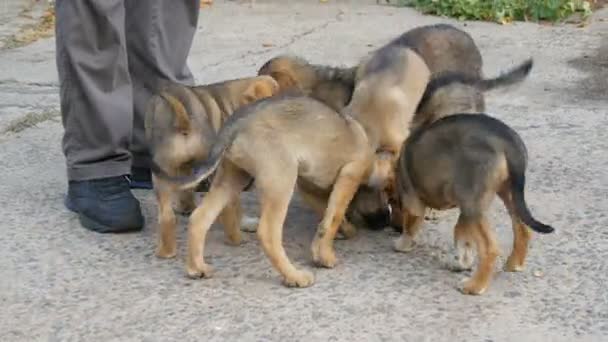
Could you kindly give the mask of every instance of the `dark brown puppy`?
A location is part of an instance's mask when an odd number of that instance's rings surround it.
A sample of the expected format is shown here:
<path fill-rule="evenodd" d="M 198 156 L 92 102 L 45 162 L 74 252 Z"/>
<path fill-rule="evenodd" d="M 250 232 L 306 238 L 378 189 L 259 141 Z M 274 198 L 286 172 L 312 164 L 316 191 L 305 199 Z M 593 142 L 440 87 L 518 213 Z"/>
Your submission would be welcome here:
<path fill-rule="evenodd" d="M 441 210 L 459 208 L 460 214 L 454 230 L 454 242 L 458 251 L 460 267 L 470 269 L 474 260 L 474 245 L 477 252 L 479 263 L 474 275 L 463 283 L 462 291 L 467 294 L 482 294 L 491 281 L 495 260 L 500 253 L 486 213 L 496 194 L 501 198 L 511 217 L 514 237 L 513 250 L 506 263 L 506 271 L 523 271 L 530 235 L 528 227 L 537 232 L 545 234 L 553 232 L 553 228 L 534 219 L 527 206 L 524 198 L 525 176 L 527 165 L 527 150 L 523 141 L 517 133 L 503 122 L 482 113 L 476 115 L 456 114 L 448 116 L 412 133 L 404 145 L 397 169 L 397 181 L 398 203 L 403 213 L 403 231 L 401 237 L 395 241 L 394 249 L 405 253 L 414 247 L 414 239 L 423 222 L 426 208 Z"/>
<path fill-rule="evenodd" d="M 274 79 L 268 76 L 256 76 L 200 86 L 190 87 L 174 83 L 169 83 L 149 101 L 145 122 L 146 137 L 151 151 L 153 161 L 169 174 L 174 176 L 191 174 L 194 163 L 206 159 L 215 140 L 217 132 L 228 117 L 238 108 L 262 98 L 274 95 L 278 90 L 278 85 Z M 176 256 L 176 217 L 170 201 L 177 200 L 177 211 L 187 213 L 195 208 L 193 189 L 182 191 L 169 182 L 164 181 L 153 174 L 154 190 L 158 205 L 159 238 L 156 253 L 158 257 L 169 258 Z M 238 244 L 240 236 L 228 236 L 229 243 Z"/>

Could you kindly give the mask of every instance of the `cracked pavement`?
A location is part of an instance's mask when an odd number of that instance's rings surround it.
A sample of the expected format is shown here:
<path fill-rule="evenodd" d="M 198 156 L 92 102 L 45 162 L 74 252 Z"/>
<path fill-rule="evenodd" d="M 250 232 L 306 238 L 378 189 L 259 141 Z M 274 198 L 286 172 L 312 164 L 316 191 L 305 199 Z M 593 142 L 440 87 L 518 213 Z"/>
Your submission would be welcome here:
<path fill-rule="evenodd" d="M 66 183 L 63 156 L 60 149 L 62 131 L 60 119 L 46 121 L 19 132 L 0 134 L 0 212 L 3 218 L 0 224 L 0 340 L 5 341 L 158 341 L 604 341 L 608 340 L 608 140 L 605 133 L 608 122 L 608 9 L 597 12 L 588 26 L 579 28 L 570 25 L 546 26 L 525 22 L 504 26 L 489 23 L 463 22 L 422 15 L 411 9 L 379 6 L 373 1 L 332 1 L 321 5 L 316 1 L 257 1 L 252 9 L 246 4 L 219 1 L 202 11 L 189 62 L 198 84 L 254 74 L 264 61 L 279 53 L 294 52 L 318 64 L 349 65 L 374 48 L 414 26 L 449 21 L 471 33 L 484 56 L 484 72 L 491 77 L 533 55 L 536 63 L 528 79 L 519 88 L 487 94 L 488 111 L 518 130 L 527 144 L 530 158 L 526 194 L 531 211 L 540 220 L 555 226 L 557 233 L 546 236 L 534 235 L 525 272 L 512 274 L 500 271 L 504 257 L 499 260 L 493 281 L 484 296 L 462 296 L 455 288 L 464 274 L 451 273 L 442 266 L 442 258 L 451 250 L 452 228 L 458 212 L 450 211 L 438 222 L 426 222 L 415 250 L 405 255 L 391 251 L 393 232 L 362 232 L 353 240 L 335 242 L 339 264 L 332 270 L 314 268 L 310 263 L 309 245 L 317 222 L 312 212 L 295 197 L 285 223 L 284 246 L 296 266 L 314 271 L 317 283 L 306 289 L 284 288 L 253 235 L 245 234 L 245 243 L 237 248 L 224 245 L 220 226 L 214 226 L 207 241 L 206 256 L 216 271 L 212 279 L 192 280 L 185 278 L 183 266 L 186 218 L 180 218 L 178 259 L 161 261 L 154 256 L 156 208 L 151 191 L 136 191 L 148 223 L 142 233 L 123 235 L 99 235 L 84 230 L 62 204 Z M 41 40 L 20 48 L 0 50 L 0 131 L 28 114 L 58 111 L 58 90 L 54 56 L 54 39 Z M 497 199 L 490 215 L 505 257 L 512 244 L 510 221 Z M 254 193 L 243 194 L 246 212 L 257 215 L 256 198 Z"/>

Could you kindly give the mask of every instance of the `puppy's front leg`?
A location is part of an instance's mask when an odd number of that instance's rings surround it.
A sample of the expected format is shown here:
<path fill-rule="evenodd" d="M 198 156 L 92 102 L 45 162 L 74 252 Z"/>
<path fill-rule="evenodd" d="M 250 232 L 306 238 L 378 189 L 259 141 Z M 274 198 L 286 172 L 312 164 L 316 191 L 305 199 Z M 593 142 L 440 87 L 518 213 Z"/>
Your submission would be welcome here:
<path fill-rule="evenodd" d="M 365 168 L 365 164 L 358 162 L 353 162 L 343 167 L 333 187 L 323 219 L 319 225 L 311 247 L 312 251 L 312 255 L 314 263 L 320 266 L 331 268 L 335 266 L 337 260 L 334 252 L 333 243 L 335 237 L 338 229 L 344 218 L 347 208 L 362 180 Z"/>

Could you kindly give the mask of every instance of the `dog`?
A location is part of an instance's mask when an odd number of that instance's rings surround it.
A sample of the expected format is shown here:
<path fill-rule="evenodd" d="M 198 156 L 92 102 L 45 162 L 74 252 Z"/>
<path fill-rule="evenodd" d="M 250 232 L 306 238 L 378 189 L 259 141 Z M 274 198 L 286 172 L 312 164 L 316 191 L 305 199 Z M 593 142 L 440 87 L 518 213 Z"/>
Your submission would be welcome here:
<path fill-rule="evenodd" d="M 153 162 L 170 175 L 191 175 L 193 165 L 207 158 L 211 147 L 221 126 L 236 109 L 277 93 L 280 88 L 275 80 L 268 76 L 257 76 L 192 87 L 176 83 L 167 82 L 158 93 L 149 100 L 145 120 L 145 133 Z M 174 185 L 159 178 L 153 173 L 154 191 L 158 206 L 159 237 L 155 255 L 162 258 L 173 258 L 176 254 L 176 215 L 171 203 L 172 199 L 176 199 L 176 211 L 187 214 L 195 208 L 194 189 L 183 191 L 177 189 Z M 230 235 L 227 240 L 233 244 L 239 244 L 240 236 Z"/>
<path fill-rule="evenodd" d="M 528 59 L 519 65 L 502 73 L 498 77 L 487 79 L 482 79 L 470 76 L 457 72 L 444 72 L 431 79 L 419 104 L 411 124 L 411 130 L 415 131 L 436 121 L 443 117 L 456 113 L 465 113 L 469 114 L 484 113 L 486 109 L 484 93 L 499 88 L 504 88 L 519 84 L 525 80 L 533 66 L 533 59 Z M 353 199 L 349 210 L 355 212 L 351 216 L 360 217 L 359 223 L 363 222 L 368 229 L 377 230 L 386 227 L 385 222 L 390 221 L 390 225 L 398 232 L 402 231 L 401 221 L 401 213 L 398 207 L 391 207 L 391 219 L 382 217 L 388 212 L 385 208 L 386 202 L 378 202 L 375 207 L 372 202 L 380 196 L 369 190 L 364 192 L 358 192 Z M 437 220 L 440 215 L 436 210 L 430 209 L 425 218 L 431 220 Z M 394 196 L 390 195 L 387 198 L 390 205 L 394 204 Z"/>
<path fill-rule="evenodd" d="M 352 67 L 336 67 L 309 63 L 308 61 L 301 57 L 287 54 L 283 54 L 272 58 L 264 63 L 258 70 L 258 75 L 268 75 L 274 78 L 278 83 L 282 91 L 299 91 L 324 103 L 336 111 L 340 111 L 350 102 L 354 88 L 356 66 Z"/>
<path fill-rule="evenodd" d="M 395 166 L 403 144 L 410 131 L 410 126 L 429 81 L 431 73 L 420 55 L 408 48 L 389 46 L 378 50 L 360 63 L 356 71 L 356 84 L 351 100 L 343 111 L 358 120 L 364 128 L 368 137 L 372 141 L 372 145 L 377 146 L 376 153 L 377 158 L 388 159 L 393 167 Z M 357 195 L 357 201 L 354 208 L 363 209 L 359 203 L 365 204 L 366 200 L 361 198 L 368 196 L 382 196 L 373 194 L 373 191 L 364 191 Z M 363 217 L 363 220 L 357 220 L 359 224 L 370 221 L 369 213 L 353 213 L 350 207 L 348 217 Z M 390 174 L 388 185 L 389 189 L 394 176 Z M 375 186 L 376 191 L 384 191 L 383 188 Z M 381 218 L 377 211 L 372 214 Z M 382 214 L 387 214 L 386 210 Z"/>
<path fill-rule="evenodd" d="M 299 192 L 314 200 L 324 213 L 311 246 L 313 262 L 318 266 L 332 268 L 337 262 L 333 246 L 333 241 L 350 200 L 361 183 L 383 187 L 392 166 L 386 161 L 378 161 L 374 155 L 375 150 L 360 123 L 350 116 L 338 113 L 323 103 L 310 97 L 295 92 L 279 94 L 256 102 L 235 112 L 222 127 L 207 159 L 194 164 L 194 173 L 189 176 L 170 176 L 155 164 L 152 168 L 156 175 L 184 189 L 192 188 L 215 171 L 209 192 L 190 216 L 188 239 L 188 254 L 186 262 L 186 273 L 193 278 L 211 276 L 211 267 L 204 262 L 203 253 L 207 231 L 220 213 L 226 210 L 230 203 L 237 202 L 241 191 L 253 180 L 260 198 L 261 214 L 257 234 L 265 253 L 274 267 L 282 275 L 284 286 L 305 287 L 313 285 L 314 277 L 311 272 L 296 268 L 289 260 L 282 245 L 282 228 L 296 184 Z M 232 210 L 226 227 L 229 236 L 239 234 L 240 212 Z"/>
<path fill-rule="evenodd" d="M 538 233 L 547 234 L 553 232 L 554 228 L 537 221 L 529 211 L 524 197 L 525 175 L 528 159 L 527 149 L 519 134 L 503 122 L 484 113 L 474 115 L 457 113 L 444 117 L 412 133 L 404 144 L 397 168 L 396 182 L 399 206 L 403 212 L 403 232 L 394 244 L 394 250 L 401 252 L 411 251 L 414 246 L 415 237 L 421 227 L 426 207 L 441 210 L 459 208 L 460 214 L 454 230 L 454 243 L 458 253 L 458 259 L 461 269 L 470 269 L 474 261 L 473 245 L 477 251 L 479 263 L 474 275 L 465 281 L 460 290 L 466 294 L 482 294 L 490 283 L 496 258 L 500 253 L 486 213 L 496 193 L 501 198 L 511 217 L 514 237 L 513 250 L 506 263 L 506 271 L 523 271 L 530 235 L 528 227 Z"/>

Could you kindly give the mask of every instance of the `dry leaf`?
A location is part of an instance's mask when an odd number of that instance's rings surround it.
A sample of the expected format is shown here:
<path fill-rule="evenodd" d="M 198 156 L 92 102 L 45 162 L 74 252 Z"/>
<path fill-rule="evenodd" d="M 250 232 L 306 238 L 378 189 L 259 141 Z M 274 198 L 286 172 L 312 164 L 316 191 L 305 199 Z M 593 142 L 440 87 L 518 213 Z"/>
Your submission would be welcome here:
<path fill-rule="evenodd" d="M 272 43 L 271 43 L 262 43 L 262 46 L 265 47 L 272 47 L 276 45 Z"/>

